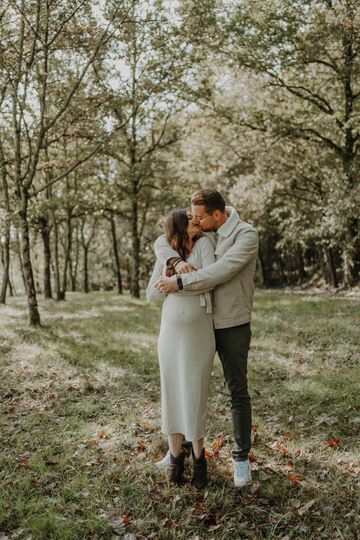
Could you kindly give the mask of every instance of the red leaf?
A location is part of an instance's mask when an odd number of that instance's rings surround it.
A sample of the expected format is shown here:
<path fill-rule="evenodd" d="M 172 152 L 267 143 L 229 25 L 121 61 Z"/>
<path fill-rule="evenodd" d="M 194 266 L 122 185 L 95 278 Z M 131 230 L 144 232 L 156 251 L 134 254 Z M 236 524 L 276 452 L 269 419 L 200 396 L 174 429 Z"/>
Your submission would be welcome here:
<path fill-rule="evenodd" d="M 256 460 L 256 459 L 253 453 L 251 451 L 248 455 L 248 458 L 250 462 L 255 462 Z"/>
<path fill-rule="evenodd" d="M 123 523 L 125 526 L 129 525 L 129 519 L 128 515 L 122 515 L 121 518 L 123 522 Z"/>
<path fill-rule="evenodd" d="M 291 457 L 291 455 L 288 449 L 279 442 L 277 442 L 276 445 L 276 449 L 285 457 Z"/>
<path fill-rule="evenodd" d="M 300 476 L 288 475 L 288 479 L 290 480 L 293 485 L 298 485 L 301 479 L 301 477 Z"/>
<path fill-rule="evenodd" d="M 338 439 L 331 438 L 327 440 L 327 445 L 330 447 L 335 447 L 340 445 L 341 441 L 342 440 Z"/>
<path fill-rule="evenodd" d="M 140 440 L 139 442 L 138 440 L 137 447 L 141 452 L 145 451 L 145 442 L 142 440 Z"/>
<path fill-rule="evenodd" d="M 217 438 L 216 442 L 212 445 L 212 448 L 215 450 L 217 450 L 221 448 L 222 444 L 222 437 L 220 434 Z"/>

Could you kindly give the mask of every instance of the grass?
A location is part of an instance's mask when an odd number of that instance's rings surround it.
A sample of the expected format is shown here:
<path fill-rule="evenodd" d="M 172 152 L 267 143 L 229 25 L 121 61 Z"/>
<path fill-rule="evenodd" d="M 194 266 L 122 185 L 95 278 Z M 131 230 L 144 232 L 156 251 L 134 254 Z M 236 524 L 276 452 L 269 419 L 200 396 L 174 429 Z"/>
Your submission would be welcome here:
<path fill-rule="evenodd" d="M 0 442 L 0 536 L 19 539 L 110 539 L 114 537 L 168 539 L 322 539 L 356 539 L 360 528 L 359 489 L 360 468 L 359 457 L 360 408 L 359 367 L 359 301 L 295 296 L 290 294 L 258 292 L 255 299 L 252 346 L 249 361 L 249 374 L 253 408 L 253 483 L 243 490 L 233 489 L 231 462 L 232 432 L 228 398 L 219 361 L 215 362 L 210 394 L 207 446 L 212 455 L 209 459 L 210 484 L 205 492 L 199 494 L 190 486 L 171 488 L 167 486 L 164 473 L 156 471 L 153 463 L 166 449 L 165 439 L 160 433 L 159 382 L 156 351 L 160 306 L 109 293 L 69 294 L 67 302 L 40 301 L 44 327 L 37 329 L 28 328 L 25 300 L 19 296 L 0 309 L 1 407 Z"/>

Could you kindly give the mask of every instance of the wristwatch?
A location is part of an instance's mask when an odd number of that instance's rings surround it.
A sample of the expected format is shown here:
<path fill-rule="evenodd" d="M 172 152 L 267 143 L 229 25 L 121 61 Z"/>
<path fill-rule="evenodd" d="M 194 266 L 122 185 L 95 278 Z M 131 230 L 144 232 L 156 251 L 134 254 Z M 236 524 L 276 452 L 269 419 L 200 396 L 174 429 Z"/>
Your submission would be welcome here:
<path fill-rule="evenodd" d="M 181 277 L 178 273 L 176 276 L 176 279 L 179 290 L 183 290 L 184 286 L 183 288 L 183 282 Z"/>

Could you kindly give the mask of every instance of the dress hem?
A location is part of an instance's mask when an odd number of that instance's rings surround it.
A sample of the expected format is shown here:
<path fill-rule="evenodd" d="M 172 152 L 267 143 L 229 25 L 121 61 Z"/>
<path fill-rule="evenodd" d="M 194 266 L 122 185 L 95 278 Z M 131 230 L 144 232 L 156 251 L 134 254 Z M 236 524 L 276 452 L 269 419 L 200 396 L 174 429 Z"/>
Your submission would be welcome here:
<path fill-rule="evenodd" d="M 166 431 L 165 429 L 161 429 L 161 433 L 167 436 L 172 435 L 178 434 L 182 434 L 185 437 L 186 441 L 192 441 L 190 442 L 196 441 L 202 438 L 205 438 L 205 433 L 198 435 L 194 436 L 184 432 L 186 430 L 172 430 Z"/>

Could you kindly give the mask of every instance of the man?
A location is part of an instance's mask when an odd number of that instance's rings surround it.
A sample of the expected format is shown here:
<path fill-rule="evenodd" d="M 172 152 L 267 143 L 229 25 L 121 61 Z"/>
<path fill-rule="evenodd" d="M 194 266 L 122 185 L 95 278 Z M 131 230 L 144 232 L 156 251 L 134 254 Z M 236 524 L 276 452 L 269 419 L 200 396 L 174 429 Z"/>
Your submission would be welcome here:
<path fill-rule="evenodd" d="M 251 337 L 251 316 L 254 288 L 253 280 L 255 272 L 258 247 L 258 234 L 252 226 L 242 221 L 234 208 L 225 206 L 225 202 L 221 194 L 213 189 L 204 189 L 194 194 L 191 200 L 191 216 L 197 218 L 203 232 L 214 232 L 215 252 L 216 262 L 197 271 L 193 271 L 192 267 L 180 258 L 178 253 L 172 249 L 163 235 L 157 239 L 154 246 L 157 257 L 169 266 L 173 266 L 177 272 L 176 276 L 160 278 L 155 286 L 163 293 L 168 294 L 183 289 L 197 291 L 214 286 L 214 302 L 213 311 L 217 353 L 222 363 L 224 374 L 231 396 L 232 416 L 235 445 L 232 453 L 234 469 L 234 483 L 236 487 L 243 487 L 251 478 L 251 471 L 248 456 L 251 445 L 251 406 L 247 383 L 247 360 Z"/>

